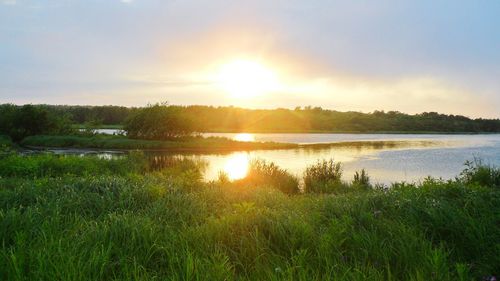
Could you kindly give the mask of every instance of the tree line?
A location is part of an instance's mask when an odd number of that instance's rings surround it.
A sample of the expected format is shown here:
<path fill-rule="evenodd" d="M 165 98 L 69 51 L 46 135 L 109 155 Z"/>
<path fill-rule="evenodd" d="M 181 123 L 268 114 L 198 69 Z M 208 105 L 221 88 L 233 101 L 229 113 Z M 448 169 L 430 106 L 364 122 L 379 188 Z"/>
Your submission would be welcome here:
<path fill-rule="evenodd" d="M 450 115 L 428 112 L 412 115 L 394 111 L 375 111 L 370 113 L 354 112 L 343 112 L 307 106 L 293 109 L 247 109 L 229 106 L 182 106 L 163 104 L 155 104 L 144 107 L 102 106 L 35 105 L 22 105 L 2 104 L 0 108 L 0 134 L 10 135 L 14 139 L 19 139 L 28 135 L 39 134 L 61 134 L 70 131 L 71 124 L 84 124 L 123 125 L 130 137 L 149 139 L 165 139 L 173 137 L 189 135 L 194 132 L 367 132 L 445 132 L 452 133 L 467 132 L 476 133 L 480 132 L 495 133 L 500 132 L 500 119 L 473 119 L 459 115 Z"/>

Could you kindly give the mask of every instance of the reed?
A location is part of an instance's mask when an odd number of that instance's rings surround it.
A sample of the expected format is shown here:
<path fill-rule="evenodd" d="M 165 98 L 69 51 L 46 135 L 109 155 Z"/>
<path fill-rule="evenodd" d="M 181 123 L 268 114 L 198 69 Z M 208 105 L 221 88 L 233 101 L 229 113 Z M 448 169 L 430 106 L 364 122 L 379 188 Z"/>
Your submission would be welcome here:
<path fill-rule="evenodd" d="M 500 189 L 480 183 L 465 181 L 460 178 L 450 181 L 428 179 L 418 184 L 395 183 L 390 189 L 359 189 L 355 192 L 333 194 L 284 193 L 276 185 L 276 175 L 285 175 L 281 169 L 269 163 L 258 163 L 259 183 L 227 180 L 204 182 L 189 171 L 200 170 L 199 165 L 187 159 L 167 159 L 163 167 L 129 166 L 139 157 L 110 160 L 93 158 L 42 156 L 9 156 L 7 166 L 1 159 L 0 196 L 0 280 L 479 280 L 500 272 L 499 240 Z M 7 167 L 21 167 L 22 173 L 12 168 Z"/>

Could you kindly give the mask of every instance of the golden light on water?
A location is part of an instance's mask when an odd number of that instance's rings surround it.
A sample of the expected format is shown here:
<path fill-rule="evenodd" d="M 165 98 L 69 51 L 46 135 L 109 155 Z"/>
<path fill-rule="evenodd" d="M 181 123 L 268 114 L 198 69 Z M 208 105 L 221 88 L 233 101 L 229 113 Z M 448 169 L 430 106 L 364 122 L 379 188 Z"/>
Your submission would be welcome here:
<path fill-rule="evenodd" d="M 238 59 L 222 65 L 216 78 L 217 82 L 221 88 L 234 97 L 244 99 L 272 92 L 278 90 L 280 87 L 280 82 L 275 72 L 267 66 L 256 61 L 243 59 Z"/>
<path fill-rule="evenodd" d="M 230 180 L 235 180 L 243 178 L 247 175 L 249 167 L 249 158 L 247 154 L 243 153 L 238 153 L 229 157 L 224 166 L 224 172 L 226 173 Z"/>
<path fill-rule="evenodd" d="M 240 134 L 236 134 L 233 138 L 234 140 L 239 141 L 247 142 L 251 142 L 255 141 L 255 138 L 253 134 L 245 133 L 238 133 Z"/>

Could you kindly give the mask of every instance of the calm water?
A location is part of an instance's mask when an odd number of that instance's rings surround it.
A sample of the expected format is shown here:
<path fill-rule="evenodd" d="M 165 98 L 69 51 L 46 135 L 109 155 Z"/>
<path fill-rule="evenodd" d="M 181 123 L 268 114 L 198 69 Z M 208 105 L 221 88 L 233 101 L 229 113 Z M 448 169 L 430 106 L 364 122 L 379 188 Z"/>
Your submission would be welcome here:
<path fill-rule="evenodd" d="M 463 162 L 477 158 L 482 159 L 484 163 L 500 166 L 500 134 L 481 135 L 397 134 L 248 134 L 210 133 L 203 136 L 216 136 L 225 137 L 242 141 L 269 141 L 305 144 L 316 143 L 380 141 L 403 141 L 401 145 L 394 146 L 388 145 L 363 145 L 314 149 L 302 148 L 298 149 L 237 152 L 225 154 L 167 154 L 185 156 L 206 161 L 208 164 L 205 176 L 207 180 L 216 179 L 220 170 L 228 174 L 231 179 L 239 178 L 244 176 L 249 162 L 253 159 L 262 159 L 273 162 L 294 174 L 301 175 L 307 165 L 313 164 L 319 159 L 328 159 L 332 158 L 343 163 L 345 180 L 350 180 L 355 171 L 363 168 L 367 170 L 373 182 L 386 183 L 397 181 L 404 181 L 411 182 L 418 181 L 428 176 L 438 177 L 449 179 L 458 175 L 463 168 Z M 91 151 L 103 157 L 112 157 L 116 152 Z M 75 151 L 81 155 L 90 151 Z M 58 153 L 67 153 L 64 151 L 54 151 Z"/>
<path fill-rule="evenodd" d="M 222 155 L 191 155 L 191 157 L 208 161 L 206 179 L 216 179 L 219 171 L 225 171 L 231 177 L 236 178 L 244 176 L 248 163 L 251 159 L 262 159 L 271 161 L 297 175 L 301 175 L 306 167 L 319 159 L 327 159 L 332 158 L 343 163 L 345 180 L 350 180 L 355 171 L 363 168 L 367 170 L 373 182 L 388 183 L 396 181 L 406 181 L 411 182 L 420 180 L 428 176 L 439 177 L 446 179 L 452 178 L 459 174 L 465 161 L 480 158 L 486 163 L 500 166 L 500 134 L 488 135 L 445 135 L 379 134 L 204 134 L 208 136 L 222 136 L 239 140 L 250 141 L 266 141 L 289 142 L 305 144 L 310 143 L 320 143 L 362 141 L 408 141 L 400 146 L 373 146 L 337 147 L 318 149 L 302 149 L 238 152 Z"/>

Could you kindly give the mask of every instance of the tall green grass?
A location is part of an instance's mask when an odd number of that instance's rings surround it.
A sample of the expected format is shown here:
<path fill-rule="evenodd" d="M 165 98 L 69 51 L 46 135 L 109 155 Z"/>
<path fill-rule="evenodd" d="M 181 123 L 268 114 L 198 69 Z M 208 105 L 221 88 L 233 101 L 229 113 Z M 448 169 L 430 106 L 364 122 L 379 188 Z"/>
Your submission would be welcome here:
<path fill-rule="evenodd" d="M 269 186 L 277 189 L 285 193 L 290 194 L 295 194 L 300 192 L 299 184 L 299 180 L 288 172 L 271 162 L 267 162 L 263 160 L 258 159 L 251 161 L 246 177 L 236 182 L 237 184 L 247 186 Z"/>
<path fill-rule="evenodd" d="M 314 193 L 329 193 L 333 192 L 340 187 L 342 187 L 341 176 L 342 178 L 342 167 L 340 162 L 336 162 L 332 159 L 327 160 L 319 160 L 314 164 L 307 167 L 304 173 L 304 188 L 305 192 Z"/>
<path fill-rule="evenodd" d="M 500 190 L 480 183 L 469 183 L 461 180 L 445 181 L 429 179 L 417 185 L 395 184 L 389 189 L 360 189 L 356 192 L 333 194 L 296 193 L 292 195 L 282 192 L 273 182 L 277 177 L 266 178 L 262 175 L 285 174 L 280 168 L 268 163 L 259 165 L 260 183 L 224 180 L 206 183 L 194 175 L 203 167 L 184 159 L 165 159 L 162 165 L 151 166 L 148 160 L 143 168 L 130 168 L 130 159 L 112 161 L 95 158 L 68 158 L 44 155 L 15 158 L 19 166 L 28 166 L 45 158 L 53 157 L 51 166 L 67 165 L 76 167 L 49 174 L 38 172 L 20 174 L 4 172 L 0 178 L 0 280 L 477 280 L 500 273 Z M 33 171 L 47 166 L 39 165 Z"/>
<path fill-rule="evenodd" d="M 462 181 L 468 184 L 477 184 L 485 186 L 489 186 L 493 187 L 500 188 L 500 169 L 492 166 L 483 164 L 480 159 L 475 159 L 472 161 L 466 161 L 465 165 L 466 167 L 460 175 Z"/>
<path fill-rule="evenodd" d="M 90 136 L 80 135 L 64 135 L 58 136 L 44 135 L 28 136 L 21 141 L 21 145 L 35 147 L 84 148 L 119 149 L 167 150 L 188 151 L 211 151 L 216 150 L 229 151 L 242 150 L 265 149 L 298 148 L 298 144 L 267 142 L 242 142 L 220 137 L 191 137 L 177 138 L 173 140 L 167 140 L 163 141 L 157 140 L 152 140 L 132 139 L 125 136 L 97 135 Z"/>
<path fill-rule="evenodd" d="M 89 156 L 83 157 L 79 156 L 65 155 L 39 154 L 30 156 L 11 153 L 0 158 L 0 176 L 5 177 L 19 177 L 23 178 L 42 177 L 101 175 L 123 175 L 127 173 L 137 173 L 143 170 L 146 163 L 142 157 L 136 157 L 132 155 L 129 157 L 116 158 L 108 160 L 103 160 L 96 156 Z"/>

